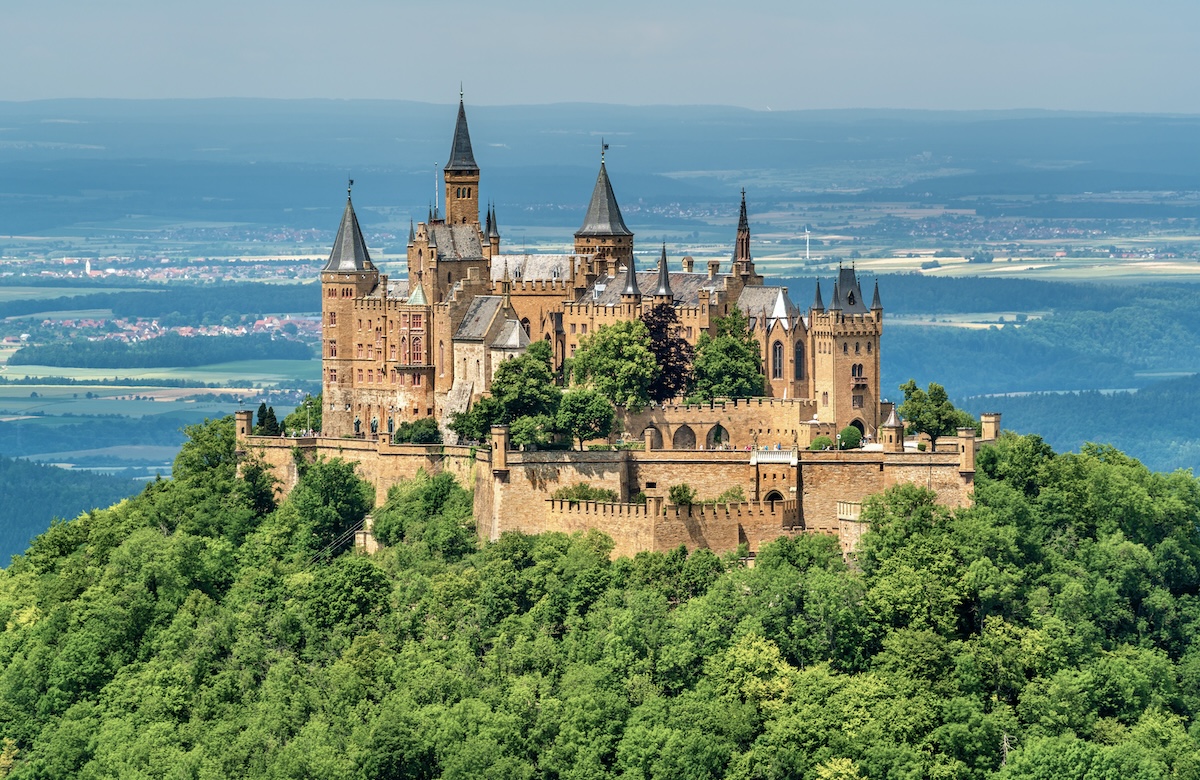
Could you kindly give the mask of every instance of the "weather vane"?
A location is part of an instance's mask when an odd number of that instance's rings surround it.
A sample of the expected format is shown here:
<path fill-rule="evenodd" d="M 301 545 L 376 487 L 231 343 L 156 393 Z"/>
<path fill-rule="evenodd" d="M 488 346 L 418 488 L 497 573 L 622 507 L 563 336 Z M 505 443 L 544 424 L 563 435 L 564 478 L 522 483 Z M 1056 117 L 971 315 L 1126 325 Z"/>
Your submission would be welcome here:
<path fill-rule="evenodd" d="M 605 142 L 602 136 L 601 142 L 602 148 L 601 161 L 602 165 L 605 161 L 605 154 L 609 147 L 609 145 Z"/>

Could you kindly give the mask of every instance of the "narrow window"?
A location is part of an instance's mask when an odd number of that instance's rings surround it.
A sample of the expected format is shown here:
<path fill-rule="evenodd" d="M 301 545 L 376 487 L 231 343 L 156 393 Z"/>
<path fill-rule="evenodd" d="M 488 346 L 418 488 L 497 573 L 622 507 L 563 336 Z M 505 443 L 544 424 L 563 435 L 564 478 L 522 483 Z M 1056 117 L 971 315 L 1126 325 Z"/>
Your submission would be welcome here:
<path fill-rule="evenodd" d="M 781 341 L 775 341 L 772 346 L 772 379 L 781 379 L 784 375 L 784 350 Z"/>

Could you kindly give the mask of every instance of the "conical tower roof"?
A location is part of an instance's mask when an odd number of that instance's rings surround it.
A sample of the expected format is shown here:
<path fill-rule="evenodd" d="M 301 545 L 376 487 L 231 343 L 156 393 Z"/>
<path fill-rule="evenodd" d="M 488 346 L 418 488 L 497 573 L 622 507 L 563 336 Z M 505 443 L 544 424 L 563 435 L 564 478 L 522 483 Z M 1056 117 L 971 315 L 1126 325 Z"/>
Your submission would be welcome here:
<path fill-rule="evenodd" d="M 412 246 L 415 242 L 415 231 L 413 222 L 410 217 L 410 229 L 408 239 L 408 246 Z"/>
<path fill-rule="evenodd" d="M 812 308 L 823 313 L 825 311 L 825 307 L 822 296 L 820 283 L 817 279 L 815 296 Z"/>
<path fill-rule="evenodd" d="M 582 227 L 575 233 L 575 237 L 586 236 L 630 236 L 634 235 L 625 225 L 608 176 L 603 160 Z"/>
<path fill-rule="evenodd" d="M 658 273 L 658 282 L 655 296 L 674 297 L 670 286 L 667 256 L 664 242 L 662 248 L 662 252 L 659 264 Z"/>
<path fill-rule="evenodd" d="M 874 286 L 873 300 L 870 308 L 874 310 L 883 308 L 881 302 L 880 294 L 879 293 L 878 280 L 876 280 Z"/>
<path fill-rule="evenodd" d="M 487 233 L 487 237 L 490 239 L 498 239 L 501 237 L 498 230 L 498 224 L 493 203 L 489 210 L 489 225 Z"/>
<path fill-rule="evenodd" d="M 738 231 L 749 231 L 749 227 L 745 194 L 744 188 L 741 193 L 741 201 L 738 227 Z"/>
<path fill-rule="evenodd" d="M 830 311 L 836 310 L 840 310 L 843 308 L 840 301 L 840 294 L 838 282 L 834 282 L 832 298 L 829 308 Z"/>
<path fill-rule="evenodd" d="M 474 158 L 468 128 L 464 104 L 460 93 L 460 102 L 450 157 L 444 171 L 478 171 L 478 166 Z"/>
<path fill-rule="evenodd" d="M 890 413 L 886 421 L 884 422 L 882 427 L 894 428 L 902 426 L 902 422 L 896 412 L 894 406 L 890 411 Z"/>
<path fill-rule="evenodd" d="M 626 273 L 626 282 L 622 292 L 622 296 L 636 296 L 640 298 L 641 294 L 637 279 L 637 274 L 635 262 L 635 258 L 631 255 L 629 264 Z"/>
<path fill-rule="evenodd" d="M 348 196 L 342 219 L 328 260 L 322 271 L 341 272 L 365 271 L 374 269 L 350 197 Z"/>

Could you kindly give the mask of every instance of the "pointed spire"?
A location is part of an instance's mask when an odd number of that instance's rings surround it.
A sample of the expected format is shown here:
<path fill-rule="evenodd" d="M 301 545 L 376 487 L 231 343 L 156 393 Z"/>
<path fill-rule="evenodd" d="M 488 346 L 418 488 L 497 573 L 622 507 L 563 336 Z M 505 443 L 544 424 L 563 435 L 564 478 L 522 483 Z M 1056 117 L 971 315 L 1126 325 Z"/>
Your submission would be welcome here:
<path fill-rule="evenodd" d="M 490 227 L 488 233 L 488 239 L 498 239 L 501 237 L 498 230 L 498 221 L 495 214 L 494 203 L 489 210 L 489 219 Z"/>
<path fill-rule="evenodd" d="M 812 305 L 812 309 L 819 312 L 825 312 L 825 306 L 823 301 L 819 279 L 817 281 L 814 301 Z"/>
<path fill-rule="evenodd" d="M 434 230 L 432 224 L 427 228 L 428 242 L 428 246 L 432 249 L 436 249 L 437 245 L 436 240 L 436 235 Z"/>
<path fill-rule="evenodd" d="M 433 209 L 432 204 L 429 204 L 428 211 L 428 217 L 427 224 L 432 224 L 434 217 L 434 213 Z"/>
<path fill-rule="evenodd" d="M 832 298 L 829 308 L 830 312 L 835 310 L 840 311 L 842 307 L 840 300 L 840 295 L 839 286 L 837 282 L 834 283 Z"/>
<path fill-rule="evenodd" d="M 427 300 L 421 283 L 422 279 L 422 275 L 418 274 L 418 282 L 414 290 L 412 290 L 407 302 L 410 305 L 427 305 Z"/>
<path fill-rule="evenodd" d="M 485 230 L 485 236 L 490 237 L 492 231 L 491 214 L 490 204 L 486 213 Z"/>
<path fill-rule="evenodd" d="M 412 246 L 415 242 L 415 230 L 413 221 L 410 217 L 410 229 L 408 239 L 408 246 Z"/>
<path fill-rule="evenodd" d="M 478 171 L 478 166 L 474 158 L 469 134 L 462 93 L 460 88 L 460 102 L 450 157 L 444 170 L 449 171 Z"/>
<path fill-rule="evenodd" d="M 670 286 L 667 255 L 664 242 L 662 246 L 662 252 L 659 264 L 658 273 L 658 285 L 655 294 L 656 297 L 662 297 L 673 298 L 673 294 Z"/>
<path fill-rule="evenodd" d="M 323 271 L 348 272 L 372 270 L 373 266 L 349 195 L 339 228 L 328 260 Z"/>
<path fill-rule="evenodd" d="M 602 162 L 590 202 L 581 228 L 575 233 L 575 237 L 586 236 L 630 236 L 634 235 L 625 225 L 608 176 L 604 162 Z"/>
<path fill-rule="evenodd" d="M 735 265 L 734 274 L 738 271 L 737 262 L 747 262 L 751 260 L 750 239 L 750 230 L 748 220 L 744 187 L 741 194 L 741 200 L 738 225 L 735 243 L 735 248 L 732 259 Z"/>
<path fill-rule="evenodd" d="M 883 427 L 894 428 L 902 427 L 902 421 L 898 415 L 894 406 L 893 406 L 886 421 L 883 423 Z"/>
<path fill-rule="evenodd" d="M 625 286 L 622 292 L 622 297 L 631 296 L 641 297 L 641 293 L 638 285 L 635 259 L 631 254 L 629 264 L 626 273 L 626 281 Z"/>
<path fill-rule="evenodd" d="M 879 290 L 878 281 L 876 278 L 874 286 L 873 298 L 871 306 L 871 310 L 882 310 L 882 305 Z"/>
<path fill-rule="evenodd" d="M 738 227 L 738 231 L 749 231 L 749 227 L 746 204 L 745 189 L 742 187 L 741 194 L 741 200 L 740 213 Z"/>

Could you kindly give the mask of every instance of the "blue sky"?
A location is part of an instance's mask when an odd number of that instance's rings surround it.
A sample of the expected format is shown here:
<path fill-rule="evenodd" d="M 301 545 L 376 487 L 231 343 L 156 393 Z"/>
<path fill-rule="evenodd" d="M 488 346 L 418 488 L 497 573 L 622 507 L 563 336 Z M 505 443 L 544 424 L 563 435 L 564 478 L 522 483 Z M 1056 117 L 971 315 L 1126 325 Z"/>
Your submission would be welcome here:
<path fill-rule="evenodd" d="M 519 0 L 398 2 L 385 0 L 191 0 L 33 0 L 6 3 L 0 28 L 0 100 L 82 97 L 162 98 L 169 97 L 375 98 L 451 102 L 463 80 L 470 103 L 511 104 L 573 101 L 642 104 L 725 104 L 772 110 L 810 108 L 1045 109 L 1200 113 L 1200 3 L 1195 0 L 1009 0 L 989 3 L 976 0 L 777 0 L 568 2 L 564 0 Z"/>

